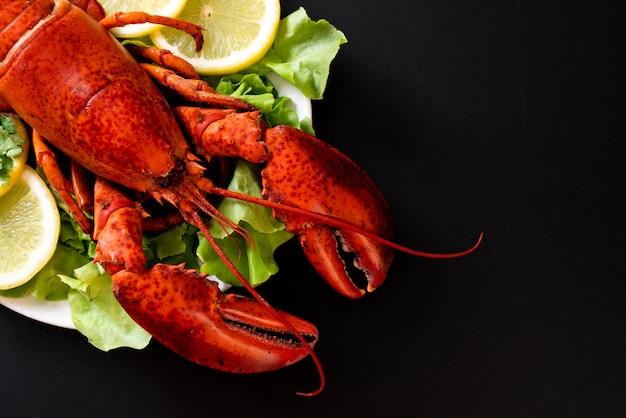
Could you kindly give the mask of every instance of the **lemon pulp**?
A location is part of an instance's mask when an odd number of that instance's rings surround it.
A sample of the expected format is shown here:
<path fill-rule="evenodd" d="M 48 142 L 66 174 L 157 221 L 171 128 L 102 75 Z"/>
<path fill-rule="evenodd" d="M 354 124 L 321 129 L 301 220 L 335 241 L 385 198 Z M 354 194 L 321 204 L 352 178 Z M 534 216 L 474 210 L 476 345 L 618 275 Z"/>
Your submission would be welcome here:
<path fill-rule="evenodd" d="M 31 167 L 25 166 L 21 176 L 7 193 L 0 198 L 0 289 L 8 289 L 21 285 L 29 280 L 47 263 L 54 253 L 56 248 L 60 229 L 60 218 L 54 197 L 44 182 Z"/>
<path fill-rule="evenodd" d="M 262 58 L 273 43 L 280 19 L 280 0 L 189 0 L 177 18 L 199 25 L 203 28 L 204 44 L 202 49 L 196 52 L 194 40 L 186 33 L 171 28 L 163 27 L 149 34 L 156 47 L 168 50 L 191 63 L 199 74 L 210 75 L 220 75 L 233 73 L 248 67 Z"/>

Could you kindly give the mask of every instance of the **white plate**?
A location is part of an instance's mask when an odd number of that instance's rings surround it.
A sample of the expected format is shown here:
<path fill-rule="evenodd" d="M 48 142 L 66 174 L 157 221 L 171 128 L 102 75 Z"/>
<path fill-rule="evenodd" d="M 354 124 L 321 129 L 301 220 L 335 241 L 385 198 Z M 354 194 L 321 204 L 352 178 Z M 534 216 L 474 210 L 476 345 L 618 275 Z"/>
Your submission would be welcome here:
<path fill-rule="evenodd" d="M 0 296 L 0 304 L 22 315 L 40 322 L 64 328 L 76 329 L 72 321 L 70 308 L 67 300 L 53 302 L 43 301 L 32 296 L 17 299 L 13 298 L 8 298 Z M 292 100 L 291 107 L 298 115 L 302 119 L 307 118 L 312 121 L 312 108 L 311 101 L 305 96 L 293 85 L 274 73 L 269 73 L 268 77 L 275 86 L 281 96 L 289 97 Z M 224 283 L 220 281 L 220 288 L 224 291 Z"/>
<path fill-rule="evenodd" d="M 267 75 L 268 79 L 272 82 L 281 96 L 288 97 L 291 99 L 290 108 L 296 112 L 301 120 L 306 118 L 312 121 L 312 107 L 311 100 L 304 95 L 298 88 L 275 73 L 268 73 Z"/>

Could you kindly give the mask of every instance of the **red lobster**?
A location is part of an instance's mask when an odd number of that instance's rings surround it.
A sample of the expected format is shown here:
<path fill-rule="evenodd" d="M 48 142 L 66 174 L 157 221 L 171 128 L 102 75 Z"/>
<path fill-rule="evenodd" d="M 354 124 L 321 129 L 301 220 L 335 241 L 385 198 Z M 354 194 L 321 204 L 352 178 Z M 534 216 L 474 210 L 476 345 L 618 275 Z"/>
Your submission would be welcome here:
<path fill-rule="evenodd" d="M 15 111 L 30 125 L 38 163 L 84 229 L 98 242 L 96 259 L 111 273 L 116 297 L 129 315 L 164 345 L 191 361 L 228 372 L 247 373 L 273 370 L 295 362 L 310 354 L 319 370 L 321 381 L 317 394 L 325 386 L 322 368 L 312 349 L 319 335 L 315 326 L 286 312 L 274 310 L 245 280 L 209 234 L 205 214 L 241 233 L 246 232 L 220 214 L 207 200 L 207 195 L 237 198 L 270 207 L 290 232 L 296 233 L 309 260 L 334 289 L 353 299 L 365 293 L 348 277 L 339 247 L 353 255 L 355 265 L 363 271 L 368 281 L 367 291 L 373 291 L 383 282 L 396 248 L 413 254 L 445 258 L 465 255 L 478 246 L 459 253 L 433 255 L 410 250 L 393 243 L 392 221 L 387 203 L 373 181 L 344 154 L 300 130 L 283 126 L 267 129 L 256 109 L 242 101 L 216 94 L 195 72 L 189 64 L 164 51 L 153 48 L 129 48 L 133 53 L 153 63 L 140 64 L 108 33 L 108 29 L 127 24 L 151 22 L 169 25 L 190 33 L 201 47 L 201 28 L 186 22 L 140 13 L 119 13 L 106 18 L 100 5 L 93 0 L 4 0 L 0 17 L 0 109 Z M 147 270 L 141 246 L 142 231 L 153 223 L 170 225 L 181 218 L 198 228 L 253 298 L 223 293 L 205 275 L 183 267 L 159 264 Z M 238 157 L 266 165 L 262 173 L 264 199 L 233 193 L 215 185 L 205 174 L 205 165 L 214 157 Z M 170 202 L 179 212 L 157 220 L 147 219 L 137 196 Z M 195 105 L 172 110 L 152 78 Z M 94 227 L 83 210 L 91 210 L 85 183 L 85 171 L 95 174 Z M 54 157 L 59 150 L 72 160 L 73 183 L 64 177 Z M 189 146 L 184 131 L 194 142 Z"/>

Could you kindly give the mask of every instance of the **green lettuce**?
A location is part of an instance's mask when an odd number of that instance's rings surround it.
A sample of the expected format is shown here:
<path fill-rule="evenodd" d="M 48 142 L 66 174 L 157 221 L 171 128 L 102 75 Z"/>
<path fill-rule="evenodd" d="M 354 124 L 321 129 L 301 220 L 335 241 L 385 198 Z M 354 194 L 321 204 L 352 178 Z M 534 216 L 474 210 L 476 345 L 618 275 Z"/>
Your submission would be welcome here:
<path fill-rule="evenodd" d="M 218 77 L 207 77 L 206 81 L 210 83 L 218 93 L 238 98 L 251 104 L 258 108 L 261 112 L 265 121 L 269 127 L 281 125 L 288 125 L 302 130 L 314 135 L 314 131 L 310 120 L 307 118 L 300 120 L 298 114 L 288 106 L 292 99 L 287 97 L 279 96 L 277 90 L 268 78 L 255 73 L 248 73 L 246 74 L 238 73 L 230 75 Z"/>
<path fill-rule="evenodd" d="M 24 140 L 16 131 L 13 121 L 11 117 L 0 114 L 0 186 L 8 184 L 10 179 L 9 174 L 13 168 L 14 162 L 13 160 L 21 156 L 22 152 L 22 145 L 24 144 Z"/>
<path fill-rule="evenodd" d="M 234 199 L 226 198 L 218 205 L 218 210 L 232 221 L 240 225 L 250 234 L 252 241 L 248 243 L 243 236 L 224 228 L 215 220 L 211 221 L 210 232 L 222 249 L 246 279 L 254 286 L 261 284 L 278 271 L 278 267 L 274 260 L 273 255 L 276 248 L 290 239 L 292 234 L 284 230 L 284 225 L 273 218 L 271 209 L 250 203 Z M 258 168 L 252 164 L 239 159 L 233 177 L 228 187 L 229 190 L 257 197 L 261 197 L 261 188 L 259 181 Z M 218 277 L 224 282 L 240 286 L 239 282 L 214 251 L 204 236 L 199 235 L 200 243 L 197 250 L 197 255 L 203 262 L 201 271 Z"/>
<path fill-rule="evenodd" d="M 183 223 L 160 233 L 144 233 L 142 244 L 145 255 L 146 254 L 148 267 L 152 266 L 157 263 L 176 265 L 183 263 L 188 268 L 199 270 L 198 260 L 193 251 L 197 246 L 197 239 L 198 229 L 188 223 Z"/>
<path fill-rule="evenodd" d="M 322 99 L 329 74 L 331 62 L 339 51 L 339 47 L 347 42 L 345 35 L 324 19 L 317 21 L 311 20 L 303 8 L 300 8 L 280 21 L 276 37 L 271 48 L 261 60 L 245 71 L 262 74 L 272 71 L 289 81 L 301 90 L 308 98 L 317 100 Z"/>
<path fill-rule="evenodd" d="M 74 271 L 74 277 L 60 275 L 61 280 L 70 287 L 67 298 L 70 304 L 72 321 L 78 330 L 87 337 L 90 343 L 101 350 L 106 351 L 120 347 L 127 347 L 139 349 L 146 347 L 151 338 L 150 334 L 137 325 L 123 309 L 113 294 L 111 278 L 98 264 L 88 263 Z"/>

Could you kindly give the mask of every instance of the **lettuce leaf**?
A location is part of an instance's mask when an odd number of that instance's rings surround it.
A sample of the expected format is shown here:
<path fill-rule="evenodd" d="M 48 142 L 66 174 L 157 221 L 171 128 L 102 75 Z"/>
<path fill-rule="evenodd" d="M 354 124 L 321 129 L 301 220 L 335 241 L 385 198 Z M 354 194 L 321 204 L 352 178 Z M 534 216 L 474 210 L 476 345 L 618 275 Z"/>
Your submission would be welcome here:
<path fill-rule="evenodd" d="M 216 209 L 237 224 L 239 221 L 245 221 L 258 231 L 264 233 L 272 233 L 284 229 L 284 225 L 279 221 L 273 218 L 271 209 L 251 203 L 235 199 L 225 198 L 221 202 Z M 243 160 L 237 160 L 235 169 L 228 190 L 237 192 L 256 197 L 261 197 L 261 190 L 259 168 L 253 164 Z M 233 230 L 224 230 L 216 220 L 212 219 L 210 225 L 210 231 L 213 236 L 217 238 L 224 238 L 227 232 L 229 235 Z"/>
<path fill-rule="evenodd" d="M 234 199 L 226 198 L 218 205 L 218 210 L 227 217 L 247 230 L 254 241 L 248 243 L 239 233 L 231 234 L 232 230 L 223 228 L 217 221 L 212 220 L 210 226 L 210 234 L 217 239 L 218 244 L 247 280 L 254 286 L 261 284 L 278 271 L 278 267 L 273 258 L 275 249 L 290 239 L 294 235 L 284 230 L 284 225 L 279 221 L 273 218 L 271 209 L 250 203 Z M 233 177 L 228 187 L 229 190 L 257 197 L 261 196 L 258 167 L 243 160 L 238 160 Z M 204 263 L 201 268 L 202 272 L 217 276 L 224 282 L 239 286 L 239 282 L 217 255 L 204 236 L 200 234 L 197 255 Z"/>
<path fill-rule="evenodd" d="M 151 335 L 137 325 L 123 309 L 113 294 L 111 278 L 98 264 L 88 263 L 74 271 L 75 277 L 60 275 L 61 280 L 70 287 L 67 298 L 70 304 L 72 320 L 79 331 L 88 338 L 89 343 L 102 350 L 107 351 L 121 347 L 127 347 L 139 349 L 146 347 L 151 339 Z"/>
<path fill-rule="evenodd" d="M 288 97 L 278 96 L 277 90 L 268 78 L 255 73 L 248 73 L 246 74 L 238 73 L 225 76 L 217 77 L 207 77 L 206 81 L 210 83 L 218 93 L 238 98 L 252 104 L 260 110 L 266 123 L 271 127 L 281 125 L 288 125 L 302 130 L 314 135 L 314 133 L 311 122 L 308 118 L 300 120 L 298 114 L 288 106 L 291 101 Z"/>
<path fill-rule="evenodd" d="M 195 269 L 199 268 L 198 260 L 195 256 L 194 250 L 197 246 L 197 237 L 198 229 L 187 223 L 183 223 L 163 232 L 155 234 L 144 233 L 142 244 L 145 255 L 146 254 L 148 267 L 152 266 L 158 262 L 167 264 L 176 265 L 184 263 L 187 268 Z"/>
<path fill-rule="evenodd" d="M 37 274 L 32 280 L 32 295 L 39 299 L 55 301 L 67 299 L 69 288 L 61 279 L 61 275 L 74 275 L 74 270 L 91 262 L 88 257 L 63 244 L 59 244 L 51 260 Z"/>
<path fill-rule="evenodd" d="M 257 286 L 267 281 L 270 277 L 278 272 L 278 266 L 273 257 L 275 249 L 290 239 L 292 234 L 284 230 L 279 230 L 273 233 L 263 233 L 252 228 L 247 222 L 243 221 L 239 224 L 249 233 L 254 243 L 252 246 L 240 234 L 233 234 L 228 237 L 216 240 L 223 251 L 252 286 Z M 204 263 L 200 269 L 204 273 L 215 275 L 224 282 L 237 286 L 241 286 L 239 281 L 217 255 L 205 238 L 201 237 L 197 252 L 198 256 Z"/>
<path fill-rule="evenodd" d="M 270 71 L 274 71 L 300 89 L 308 98 L 316 100 L 322 99 L 329 75 L 330 65 L 338 52 L 340 46 L 348 42 L 345 35 L 324 19 L 317 21 L 311 20 L 303 8 L 300 8 L 280 21 L 276 37 L 271 48 L 261 60 L 244 72 L 264 74 Z"/>

